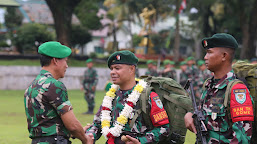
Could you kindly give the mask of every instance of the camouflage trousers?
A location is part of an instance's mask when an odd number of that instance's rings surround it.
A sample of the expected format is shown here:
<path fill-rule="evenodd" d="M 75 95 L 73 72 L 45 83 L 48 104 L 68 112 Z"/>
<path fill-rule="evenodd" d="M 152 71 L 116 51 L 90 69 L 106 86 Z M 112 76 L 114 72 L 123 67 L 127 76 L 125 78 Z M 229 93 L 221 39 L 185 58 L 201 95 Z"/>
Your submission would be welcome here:
<path fill-rule="evenodd" d="M 94 92 L 92 91 L 88 92 L 85 92 L 85 96 L 84 97 L 88 104 L 88 111 L 94 112 L 93 111 L 93 110 L 95 106 L 95 90 Z"/>

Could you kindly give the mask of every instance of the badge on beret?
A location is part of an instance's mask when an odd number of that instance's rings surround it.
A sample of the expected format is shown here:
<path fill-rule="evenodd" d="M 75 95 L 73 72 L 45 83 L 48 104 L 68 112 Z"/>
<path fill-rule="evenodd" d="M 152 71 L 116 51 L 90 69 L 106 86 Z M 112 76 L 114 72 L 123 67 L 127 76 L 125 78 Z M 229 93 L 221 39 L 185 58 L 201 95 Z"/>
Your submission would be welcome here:
<path fill-rule="evenodd" d="M 246 90 L 244 89 L 235 89 L 234 92 L 236 100 L 238 103 L 243 104 L 246 100 Z"/>
<path fill-rule="evenodd" d="M 159 100 L 159 96 L 155 96 L 157 97 L 153 97 L 153 99 L 159 108 L 162 109 L 163 107 L 163 105 L 160 99 Z"/>
<path fill-rule="evenodd" d="M 120 60 L 120 55 L 117 55 L 116 58 L 118 60 Z"/>
<path fill-rule="evenodd" d="M 207 40 L 204 40 L 204 47 L 207 47 L 208 45 Z"/>

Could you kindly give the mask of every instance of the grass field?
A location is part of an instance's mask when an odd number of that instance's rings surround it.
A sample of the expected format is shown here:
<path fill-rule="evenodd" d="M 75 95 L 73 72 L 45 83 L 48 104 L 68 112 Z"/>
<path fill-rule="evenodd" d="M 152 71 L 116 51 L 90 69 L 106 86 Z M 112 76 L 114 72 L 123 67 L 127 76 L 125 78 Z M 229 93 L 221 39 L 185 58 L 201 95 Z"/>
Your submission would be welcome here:
<path fill-rule="evenodd" d="M 24 91 L 22 90 L 0 90 L 0 97 L 1 101 L 0 108 L 0 144 L 30 144 L 31 140 L 28 138 L 28 134 L 26 118 L 24 110 L 24 105 L 23 98 Z M 69 93 L 69 98 L 73 106 L 74 112 L 76 116 L 82 124 L 83 126 L 93 121 L 93 115 L 83 115 L 82 113 L 86 111 L 87 111 L 87 105 L 83 97 L 83 93 L 81 91 L 77 90 L 70 90 Z M 97 91 L 96 96 L 96 105 L 95 112 L 97 111 L 102 102 L 103 97 L 105 92 L 101 91 Z M 195 138 L 194 134 L 188 131 L 185 144 L 192 144 L 195 142 Z M 106 140 L 102 137 L 95 143 L 98 144 L 104 144 Z M 82 143 L 78 140 L 73 140 L 71 141 L 75 144 L 79 144 Z"/>

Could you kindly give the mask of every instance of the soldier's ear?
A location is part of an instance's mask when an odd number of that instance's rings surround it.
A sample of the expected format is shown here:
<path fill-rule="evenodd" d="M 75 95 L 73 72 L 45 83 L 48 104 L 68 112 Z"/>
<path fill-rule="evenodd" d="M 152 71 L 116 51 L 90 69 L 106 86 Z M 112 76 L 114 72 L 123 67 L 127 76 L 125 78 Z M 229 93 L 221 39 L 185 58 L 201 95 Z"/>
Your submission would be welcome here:
<path fill-rule="evenodd" d="M 135 73 L 135 66 L 134 65 L 130 65 L 129 67 L 129 71 L 131 74 Z"/>
<path fill-rule="evenodd" d="M 58 59 L 56 58 L 52 58 L 52 60 L 51 60 L 55 66 L 56 64 L 57 66 Z"/>

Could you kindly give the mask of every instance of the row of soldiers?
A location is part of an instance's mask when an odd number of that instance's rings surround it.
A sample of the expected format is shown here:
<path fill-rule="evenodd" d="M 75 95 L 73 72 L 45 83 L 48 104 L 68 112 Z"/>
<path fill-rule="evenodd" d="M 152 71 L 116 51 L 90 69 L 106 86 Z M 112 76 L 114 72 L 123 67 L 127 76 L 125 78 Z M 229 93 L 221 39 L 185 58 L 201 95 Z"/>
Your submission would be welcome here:
<path fill-rule="evenodd" d="M 188 57 L 187 59 L 179 63 L 181 71 L 181 72 L 179 75 L 179 79 L 178 81 L 177 72 L 175 68 L 175 63 L 174 61 L 166 60 L 163 61 L 164 68 L 162 70 L 158 71 L 157 68 L 157 64 L 156 62 L 152 60 L 148 60 L 147 63 L 148 69 L 145 74 L 145 75 L 152 76 L 159 76 L 171 78 L 177 81 L 183 86 L 187 83 L 186 82 L 189 78 L 193 80 L 193 85 L 197 96 L 199 97 L 201 92 L 201 88 L 205 80 L 211 76 L 211 72 L 207 69 L 206 70 L 205 62 L 202 60 L 198 60 L 197 63 L 197 67 L 196 64 L 194 57 Z"/>

